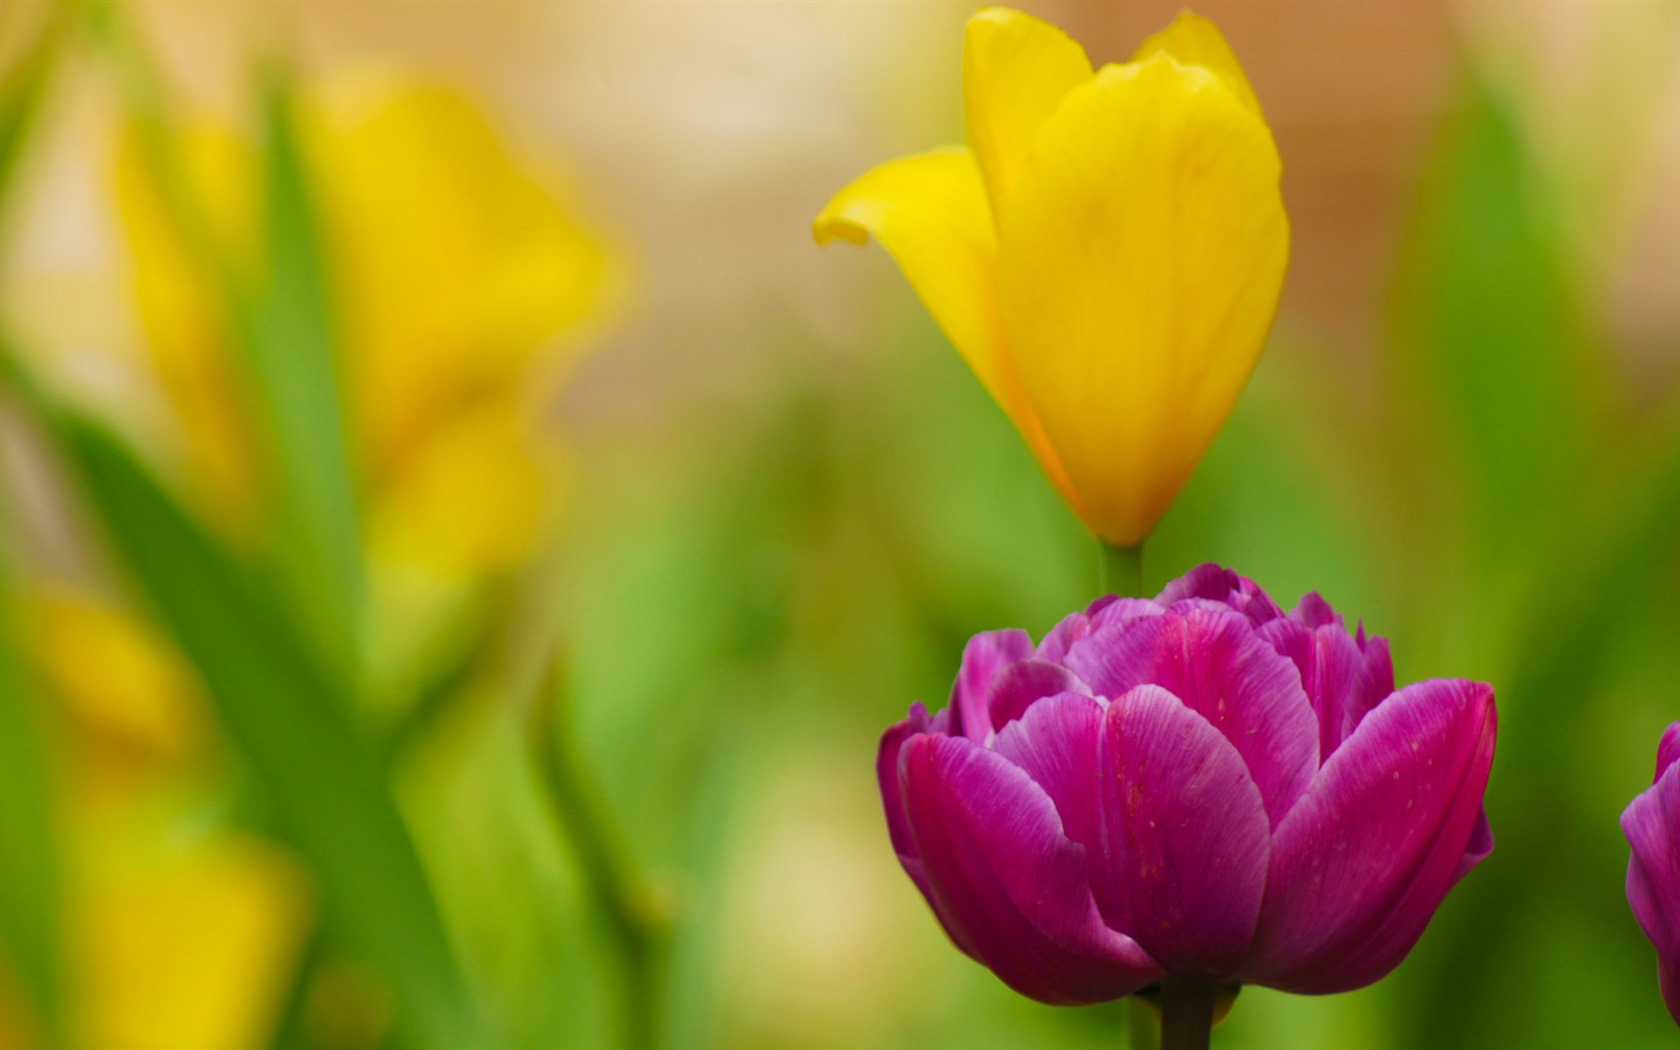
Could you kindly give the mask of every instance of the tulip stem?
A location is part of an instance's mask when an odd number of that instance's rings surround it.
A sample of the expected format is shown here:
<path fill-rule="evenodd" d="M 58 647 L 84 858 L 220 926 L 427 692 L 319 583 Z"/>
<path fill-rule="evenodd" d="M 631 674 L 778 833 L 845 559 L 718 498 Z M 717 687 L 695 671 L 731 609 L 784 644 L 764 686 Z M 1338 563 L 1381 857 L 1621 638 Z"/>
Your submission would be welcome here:
<path fill-rule="evenodd" d="M 1208 1050 L 1219 988 L 1217 981 L 1198 975 L 1182 974 L 1167 977 L 1161 983 L 1160 1003 L 1161 1011 L 1161 1050 Z"/>
<path fill-rule="evenodd" d="M 1126 547 L 1119 547 L 1099 540 L 1099 561 L 1098 570 L 1099 586 L 1103 594 L 1114 594 L 1125 597 L 1143 597 L 1143 546 L 1142 542 Z"/>
<path fill-rule="evenodd" d="M 1126 1000 L 1128 1011 L 1128 1050 L 1160 1050 L 1160 1019 L 1158 1010 L 1153 1002 L 1141 995 L 1135 995 Z"/>
<path fill-rule="evenodd" d="M 665 923 L 645 883 L 635 871 L 586 774 L 570 735 L 567 686 L 557 660 L 529 711 L 529 736 L 539 781 L 561 831 L 573 849 L 590 896 L 619 957 L 621 986 L 618 1040 L 628 1050 L 644 1050 L 657 1042 L 659 1000 L 665 942 Z"/>

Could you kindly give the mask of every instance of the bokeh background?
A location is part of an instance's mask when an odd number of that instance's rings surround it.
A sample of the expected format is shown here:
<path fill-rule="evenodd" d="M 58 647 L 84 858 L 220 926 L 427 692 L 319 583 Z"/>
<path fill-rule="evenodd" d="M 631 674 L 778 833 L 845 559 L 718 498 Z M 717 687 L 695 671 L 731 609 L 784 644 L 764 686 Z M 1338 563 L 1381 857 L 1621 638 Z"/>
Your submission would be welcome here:
<path fill-rule="evenodd" d="M 959 138 L 962 3 L 15 3 L 0 8 L 0 600 L 0 1047 L 587 1046 L 1117 1046 L 1123 1007 L 1059 1010 L 1021 1000 L 948 944 L 888 848 L 873 777 L 875 739 L 915 699 L 942 701 L 968 634 L 1007 625 L 1039 633 L 1095 595 L 1095 548 L 880 250 L 815 249 L 808 224 L 833 190 L 878 161 Z M 1629 3 L 1204 3 L 1245 63 L 1281 146 L 1295 251 L 1272 344 L 1232 420 L 1147 549 L 1149 588 L 1209 559 L 1253 576 L 1286 604 L 1311 589 L 1392 642 L 1398 677 L 1476 676 L 1496 685 L 1502 730 L 1488 806 L 1498 850 L 1451 895 L 1409 961 L 1377 987 L 1322 1000 L 1247 989 L 1214 1042 L 1234 1047 L 1656 1046 L 1673 1043 L 1649 948 L 1626 910 L 1620 808 L 1649 783 L 1658 733 L 1680 710 L 1680 7 Z M 1171 19 L 1176 3 L 1022 3 L 1113 62 Z"/>

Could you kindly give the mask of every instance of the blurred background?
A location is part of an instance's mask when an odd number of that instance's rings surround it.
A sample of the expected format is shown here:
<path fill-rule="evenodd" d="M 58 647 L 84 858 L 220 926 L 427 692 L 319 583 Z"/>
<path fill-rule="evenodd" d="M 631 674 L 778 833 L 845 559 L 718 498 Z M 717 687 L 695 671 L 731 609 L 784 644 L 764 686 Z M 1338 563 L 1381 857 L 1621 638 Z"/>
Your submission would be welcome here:
<path fill-rule="evenodd" d="M 0 886 L 0 1047 L 769 1046 L 1118 1046 L 1121 1005 L 1059 1011 L 1020 999 L 949 945 L 887 846 L 873 771 L 876 738 L 914 699 L 942 703 L 971 632 L 1020 625 L 1036 635 L 1095 596 L 1096 549 L 881 251 L 816 250 L 808 225 L 831 193 L 876 162 L 960 138 L 960 28 L 975 6 L 961 3 L 13 3 L 0 8 Z M 1377 987 L 1322 1000 L 1248 988 L 1214 1039 L 1220 1047 L 1637 1046 L 1672 1042 L 1650 950 L 1627 911 L 1619 810 L 1649 783 L 1658 735 L 1680 705 L 1680 6 L 1629 3 L 1202 3 L 1243 60 L 1280 143 L 1295 251 L 1272 344 L 1232 420 L 1148 547 L 1148 590 L 1209 559 L 1251 575 L 1287 606 L 1311 589 L 1392 642 L 1398 677 L 1480 676 L 1497 687 L 1502 735 L 1487 804 L 1498 850 L 1451 895 L 1411 958 Z M 1068 30 L 1098 62 L 1120 61 L 1179 4 L 1022 3 Z"/>

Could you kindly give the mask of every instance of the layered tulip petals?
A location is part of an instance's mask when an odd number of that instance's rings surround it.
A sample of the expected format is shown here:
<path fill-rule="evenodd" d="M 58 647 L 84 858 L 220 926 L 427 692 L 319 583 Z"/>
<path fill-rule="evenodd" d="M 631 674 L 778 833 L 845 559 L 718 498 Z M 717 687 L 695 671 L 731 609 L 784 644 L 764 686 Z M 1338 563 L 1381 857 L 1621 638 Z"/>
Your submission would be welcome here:
<path fill-rule="evenodd" d="M 960 670 L 952 691 L 951 710 L 955 716 L 955 731 L 979 743 L 987 743 L 992 733 L 989 699 L 993 681 L 1003 669 L 1031 656 L 1034 650 L 1030 636 L 1023 630 L 1009 629 L 981 633 L 971 638 L 965 647 Z"/>
<path fill-rule="evenodd" d="M 1198 608 L 1183 613 L 1136 619 L 1099 631 L 1071 648 L 1066 661 L 1069 668 L 1105 696 L 1117 697 L 1144 683 L 1161 686 L 1224 735 L 1241 756 L 1261 794 L 1271 822 L 1275 825 L 1308 787 L 1317 768 L 1319 727 L 1293 664 L 1258 639 L 1246 619 L 1232 612 Z"/>
<path fill-rule="evenodd" d="M 1222 978 L 1234 973 L 1247 954 L 1266 884 L 1270 828 L 1260 793 L 1236 749 L 1216 728 L 1165 690 L 1145 684 L 1109 704 L 1101 739 L 1098 780 L 1104 824 L 1103 861 L 1092 874 L 1098 905 L 1110 925 L 1128 932 L 1171 972 L 1194 972 Z"/>
<path fill-rule="evenodd" d="M 1038 700 L 1065 692 L 1089 695 L 1091 690 L 1076 674 L 1057 663 L 1028 659 L 1009 666 L 995 676 L 989 690 L 987 704 L 993 732 L 1000 732 L 1010 722 L 1021 717 Z"/>
<path fill-rule="evenodd" d="M 1358 988 L 1384 975 L 1410 950 L 1455 878 L 1478 823 L 1491 764 L 1496 726 L 1492 691 L 1486 684 L 1460 680 L 1436 680 L 1405 687 L 1380 705 L 1324 764 L 1310 789 L 1275 832 L 1268 892 L 1246 979 L 1289 990 L 1322 993 Z"/>
<path fill-rule="evenodd" d="M 1062 620 L 1035 649 L 1021 632 L 989 632 L 970 641 L 949 710 L 931 718 L 919 706 L 884 736 L 878 765 L 890 834 L 901 861 L 957 943 L 1019 990 L 1050 1002 L 1090 1001 L 1104 988 L 1139 987 L 1146 970 L 1320 994 L 1359 987 L 1381 978 L 1407 954 L 1452 885 L 1491 852 L 1493 840 L 1482 806 L 1497 728 L 1491 687 L 1482 683 L 1438 679 L 1394 691 L 1386 643 L 1347 630 L 1330 605 L 1312 595 L 1286 616 L 1253 581 L 1204 565 L 1151 600 L 1104 599 Z M 1680 874 L 1680 854 L 1669 847 L 1670 818 L 1641 816 L 1638 801 L 1624 820 L 1636 847 L 1629 889 L 1642 922 L 1659 879 Z M 1680 916 L 1662 915 L 1652 938 L 1680 931 Z M 1658 782 L 1678 796 L 1668 804 L 1680 808 L 1680 772 Z M 1646 839 L 1670 851 L 1642 859 Z M 1664 758 L 1680 756 L 1680 726 Z"/>
<path fill-rule="evenodd" d="M 1680 1025 L 1680 769 L 1675 766 L 1680 753 L 1680 722 L 1666 729 L 1659 747 L 1657 773 L 1653 786 L 1635 798 L 1623 812 L 1620 822 L 1631 849 L 1626 885 L 1627 898 L 1634 917 L 1658 953 L 1660 991 L 1672 1017 Z"/>
<path fill-rule="evenodd" d="M 1160 53 L 1168 55 L 1182 65 L 1201 67 L 1215 74 L 1244 105 L 1259 117 L 1260 107 L 1245 73 L 1228 44 L 1212 21 L 1183 10 L 1168 28 L 1147 38 L 1132 55 L 1132 62 L 1142 62 Z"/>
<path fill-rule="evenodd" d="M 1140 64 L 1110 66 L 1069 93 L 1042 125 L 1004 212 L 997 215 L 999 282 L 1006 340 L 1023 389 L 1083 506 L 1087 522 L 1102 539 L 1122 547 L 1142 541 L 1169 504 L 1227 416 L 1258 358 L 1276 306 L 1288 254 L 1288 229 L 1278 188 L 1280 163 L 1268 128 L 1217 76 L 1162 54 Z M 1163 304 L 1195 304 L 1193 308 L 1162 309 Z"/>
<path fill-rule="evenodd" d="M 967 138 L 982 172 L 994 211 L 1003 210 L 1040 126 L 1072 89 L 1091 78 L 1094 71 L 1082 47 L 1056 27 L 1024 13 L 1008 8 L 987 8 L 970 19 L 965 29 L 963 79 Z"/>
<path fill-rule="evenodd" d="M 1020 993 L 1044 1002 L 1066 1004 L 1097 1002 L 1130 994 L 1161 977 L 1161 968 L 1130 938 L 1103 925 L 1091 896 L 1086 849 L 1067 838 L 1050 798 L 1026 773 L 1005 758 L 958 737 L 919 736 L 908 741 L 901 754 L 902 784 L 911 833 L 926 866 L 930 899 L 954 941 Z"/>
<path fill-rule="evenodd" d="M 1272 620 L 1261 625 L 1258 632 L 1262 638 L 1296 665 L 1306 694 L 1320 723 L 1319 754 L 1327 757 L 1348 737 L 1371 709 L 1393 692 L 1392 667 L 1388 660 L 1386 643 L 1377 642 L 1362 649 L 1338 622 L 1312 628 L 1294 618 Z"/>

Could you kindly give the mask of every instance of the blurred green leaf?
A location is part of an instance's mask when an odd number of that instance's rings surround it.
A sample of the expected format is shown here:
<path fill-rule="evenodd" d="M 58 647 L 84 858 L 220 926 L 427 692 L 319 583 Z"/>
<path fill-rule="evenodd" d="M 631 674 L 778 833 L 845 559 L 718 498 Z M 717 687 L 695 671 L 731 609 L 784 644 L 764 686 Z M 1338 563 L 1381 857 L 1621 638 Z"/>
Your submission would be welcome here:
<path fill-rule="evenodd" d="M 128 448 L 99 424 L 60 406 L 33 386 L 12 355 L 4 355 L 10 385 L 40 417 L 59 445 L 132 581 L 148 597 L 175 641 L 200 671 L 219 716 L 320 880 L 331 919 L 351 945 L 390 980 L 403 1018 L 417 1041 L 432 1048 L 473 1045 L 477 1027 L 422 867 L 383 774 L 383 764 L 352 721 L 343 683 L 325 674 L 294 622 L 266 586 L 183 511 Z"/>
<path fill-rule="evenodd" d="M 59 871 L 59 848 L 53 824 L 52 784 L 46 735 L 39 698 L 17 639 L 10 549 L 0 549 L 0 942 L 40 1031 L 35 1033 L 55 1046 L 62 1042 Z M 49 8 L 32 44 L 0 82 L 0 220 L 26 142 L 58 53 L 69 8 L 57 3 Z"/>
<path fill-rule="evenodd" d="M 282 79 L 272 77 L 264 94 L 266 214 L 268 285 L 256 302 L 250 322 L 249 349 L 260 396 L 267 414 L 282 485 L 279 559 L 289 588 L 316 634 L 315 641 L 344 667 L 354 666 L 363 603 L 362 570 L 356 509 L 345 438 L 324 261 L 314 205 L 292 120 L 290 91 Z"/>
<path fill-rule="evenodd" d="M 245 387 L 278 488 L 270 539 L 284 591 L 301 614 L 308 637 L 336 671 L 357 667 L 364 590 L 357 513 L 342 416 L 327 279 L 313 199 L 292 121 L 290 89 L 285 79 L 274 73 L 264 82 L 262 124 L 265 140 L 260 173 L 263 249 L 255 288 L 235 270 L 187 174 L 165 90 L 118 8 L 101 0 L 88 0 L 89 23 L 122 78 L 124 104 L 145 166 L 170 222 L 221 308 L 221 325 L 246 379 Z"/>
<path fill-rule="evenodd" d="M 52 70 L 71 8 L 66 4 L 52 4 L 33 43 L 0 82 L 0 203 L 5 199 Z"/>
<path fill-rule="evenodd" d="M 41 1035 L 56 1045 L 60 1029 L 61 967 L 59 944 L 59 851 L 52 823 L 52 792 L 45 731 L 40 700 L 17 645 L 10 617 L 15 611 L 8 567 L 0 567 L 0 607 L 8 616 L 0 632 L 0 938 L 27 1000 L 42 1025 Z"/>
<path fill-rule="evenodd" d="M 1585 351 L 1579 308 L 1563 262 L 1562 232 L 1547 206 L 1546 185 L 1510 99 L 1481 73 L 1467 67 L 1421 190 L 1396 301 L 1396 337 L 1403 394 L 1401 423 L 1415 447 L 1433 454 L 1416 462 L 1419 475 L 1403 495 L 1433 501 L 1452 491 L 1469 498 L 1461 510 L 1472 559 L 1510 552 L 1534 537 L 1534 524 L 1572 488 L 1588 465 L 1601 381 Z"/>

